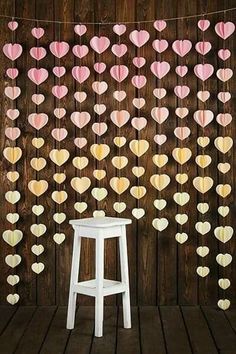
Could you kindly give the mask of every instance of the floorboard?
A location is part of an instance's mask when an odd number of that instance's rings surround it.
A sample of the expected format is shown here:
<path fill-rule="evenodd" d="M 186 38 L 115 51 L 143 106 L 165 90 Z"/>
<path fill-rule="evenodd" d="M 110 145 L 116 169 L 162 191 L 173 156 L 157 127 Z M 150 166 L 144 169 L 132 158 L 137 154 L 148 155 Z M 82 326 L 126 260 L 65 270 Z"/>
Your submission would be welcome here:
<path fill-rule="evenodd" d="M 17 307 L 11 306 L 0 306 L 0 335 L 1 335 L 8 323 L 11 319 L 17 310 Z"/>

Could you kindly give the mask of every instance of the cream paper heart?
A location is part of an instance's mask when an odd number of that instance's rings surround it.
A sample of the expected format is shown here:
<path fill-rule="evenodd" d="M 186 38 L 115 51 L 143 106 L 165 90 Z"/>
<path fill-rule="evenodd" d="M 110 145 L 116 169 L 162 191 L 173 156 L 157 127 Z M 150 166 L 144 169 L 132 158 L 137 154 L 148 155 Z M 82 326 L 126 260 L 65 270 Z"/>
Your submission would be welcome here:
<path fill-rule="evenodd" d="M 11 223 L 12 224 L 16 223 L 19 219 L 19 214 L 17 213 L 8 213 L 6 216 L 7 221 Z"/>
<path fill-rule="evenodd" d="M 38 256 L 44 252 L 44 246 L 40 244 L 41 245 L 36 245 L 36 244 L 32 246 L 31 249 L 32 253 L 36 255 L 37 256 Z"/>
<path fill-rule="evenodd" d="M 128 160 L 127 157 L 123 156 L 116 156 L 112 158 L 112 162 L 113 166 L 120 170 L 121 169 L 122 169 L 128 164 Z"/>
<path fill-rule="evenodd" d="M 46 161 L 44 158 L 40 157 L 41 158 L 32 158 L 30 162 L 32 168 L 36 170 L 36 171 L 40 171 L 41 170 L 45 167 L 47 162 Z"/>
<path fill-rule="evenodd" d="M 225 243 L 229 241 L 232 237 L 234 232 L 233 228 L 230 226 L 218 226 L 220 227 L 216 227 L 214 231 L 214 234 L 217 239 L 223 243 Z"/>
<path fill-rule="evenodd" d="M 226 310 L 229 308 L 231 303 L 230 304 L 230 300 L 226 299 L 220 299 L 217 303 L 218 307 L 223 310 L 225 311 Z"/>
<path fill-rule="evenodd" d="M 62 166 L 69 158 L 70 154 L 69 153 L 66 149 L 54 149 L 50 151 L 49 156 L 52 161 L 58 166 Z"/>
<path fill-rule="evenodd" d="M 76 202 L 74 205 L 75 210 L 79 212 L 79 213 L 83 213 L 87 208 L 88 207 L 87 203 L 83 202 Z"/>
<path fill-rule="evenodd" d="M 200 266 L 196 268 L 198 269 L 196 270 L 198 275 L 201 277 L 205 277 L 209 274 L 210 270 L 208 267 L 204 266 Z"/>
<path fill-rule="evenodd" d="M 132 188 L 131 186 L 130 192 L 133 197 L 139 200 L 140 199 L 145 196 L 145 195 L 147 191 L 145 187 L 143 186 L 133 186 Z"/>
<path fill-rule="evenodd" d="M 200 213 L 205 214 L 209 209 L 209 204 L 207 203 L 198 203 L 197 205 L 197 209 Z"/>
<path fill-rule="evenodd" d="M 230 210 L 228 206 L 219 206 L 218 208 L 218 212 L 222 217 L 226 217 L 229 213 Z"/>
<path fill-rule="evenodd" d="M 126 138 L 124 137 L 115 137 L 113 140 L 114 144 L 119 147 L 120 147 L 124 146 L 126 142 Z"/>
<path fill-rule="evenodd" d="M 93 213 L 93 217 L 96 218 L 105 217 L 105 211 L 101 210 L 95 210 Z"/>
<path fill-rule="evenodd" d="M 155 174 L 157 175 L 152 175 L 150 179 L 151 184 L 159 191 L 161 191 L 167 187 L 170 182 L 170 177 L 166 174 Z"/>
<path fill-rule="evenodd" d="M 145 104 L 145 99 L 143 98 L 134 98 L 132 102 L 134 106 L 138 109 L 141 109 Z"/>
<path fill-rule="evenodd" d="M 36 274 L 40 274 L 44 269 L 45 267 L 43 263 L 41 262 L 37 263 L 39 262 L 36 262 L 32 264 L 31 267 L 32 271 L 36 273 Z"/>
<path fill-rule="evenodd" d="M 20 159 L 22 155 L 22 151 L 21 148 L 17 147 L 6 147 L 3 152 L 4 157 L 12 164 L 14 164 Z"/>
<path fill-rule="evenodd" d="M 231 137 L 227 136 L 223 137 L 217 137 L 214 141 L 214 143 L 217 149 L 224 154 L 226 153 L 232 148 L 233 144 L 233 139 Z"/>
<path fill-rule="evenodd" d="M 86 92 L 82 92 L 84 91 L 80 92 L 79 91 L 74 93 L 74 98 L 80 103 L 82 103 L 87 97 L 87 96 Z"/>
<path fill-rule="evenodd" d="M 190 195 L 188 193 L 184 192 L 178 192 L 174 194 L 173 198 L 176 203 L 181 206 L 183 206 L 188 203 L 190 199 Z"/>
<path fill-rule="evenodd" d="M 106 171 L 104 170 L 94 170 L 93 172 L 93 176 L 98 180 L 100 181 L 101 180 L 104 178 L 105 178 L 106 174 Z"/>
<path fill-rule="evenodd" d="M 161 232 L 162 231 L 166 229 L 169 223 L 167 219 L 165 218 L 155 218 L 154 220 L 153 218 L 152 225 L 156 230 Z"/>
<path fill-rule="evenodd" d="M 198 137 L 197 141 L 198 145 L 202 147 L 203 148 L 207 146 L 210 142 L 210 141 L 209 137 L 204 136 L 206 137 Z"/>
<path fill-rule="evenodd" d="M 232 256 L 229 254 L 227 253 L 223 254 L 221 253 L 217 255 L 216 258 L 217 263 L 221 266 L 224 267 L 228 266 L 232 261 Z"/>
<path fill-rule="evenodd" d="M 6 256 L 5 259 L 6 264 L 12 268 L 14 268 L 18 266 L 21 262 L 21 256 L 17 254 L 10 254 Z"/>
<path fill-rule="evenodd" d="M 45 180 L 32 180 L 28 183 L 28 187 L 31 192 L 32 193 L 36 196 L 38 197 L 45 193 L 47 191 L 48 187 L 48 182 Z"/>
<path fill-rule="evenodd" d="M 53 215 L 53 219 L 56 223 L 61 224 L 66 220 L 66 214 L 64 213 L 56 213 Z"/>
<path fill-rule="evenodd" d="M 7 176 L 8 180 L 14 183 L 15 182 L 19 179 L 19 173 L 16 171 L 9 171 L 8 173 L 7 171 Z"/>
<path fill-rule="evenodd" d="M 110 179 L 110 185 L 113 190 L 118 194 L 120 195 L 121 194 L 127 190 L 130 184 L 130 181 L 125 177 L 114 177 Z"/>
<path fill-rule="evenodd" d="M 186 117 L 187 116 L 189 112 L 188 108 L 184 107 L 180 107 L 176 108 L 175 112 L 178 117 L 182 119 Z"/>
<path fill-rule="evenodd" d="M 200 166 L 201 168 L 205 168 L 210 165 L 210 164 L 212 160 L 210 156 L 208 155 L 207 155 L 203 154 L 205 155 L 200 155 L 196 156 L 195 161 L 199 167 Z"/>
<path fill-rule="evenodd" d="M 224 174 L 228 172 L 229 171 L 231 167 L 229 163 L 219 163 L 217 167 L 220 172 Z"/>
<path fill-rule="evenodd" d="M 20 191 L 16 191 L 17 190 L 13 191 L 9 191 L 5 193 L 5 198 L 9 203 L 14 204 L 15 204 L 20 200 L 21 196 L 19 192 Z"/>
<path fill-rule="evenodd" d="M 197 246 L 196 253 L 201 257 L 206 257 L 209 253 L 209 248 L 205 246 L 199 246 L 198 248 Z"/>
<path fill-rule="evenodd" d="M 106 105 L 102 104 L 95 104 L 94 107 L 95 114 L 96 112 L 98 115 L 102 115 L 106 110 Z"/>
<path fill-rule="evenodd" d="M 210 96 L 210 92 L 208 91 L 198 91 L 197 95 L 198 99 L 199 99 L 203 102 L 207 101 Z"/>
<path fill-rule="evenodd" d="M 145 210 L 142 208 L 136 208 L 132 209 L 132 215 L 138 220 L 144 216 L 145 214 Z"/>
<path fill-rule="evenodd" d="M 129 146 L 131 151 L 138 157 L 140 157 L 146 153 L 149 147 L 149 145 L 148 141 L 141 139 L 143 140 L 134 140 L 130 141 L 130 142 Z"/>
<path fill-rule="evenodd" d="M 90 147 L 90 151 L 94 158 L 100 161 L 106 157 L 110 152 L 110 147 L 108 145 L 104 144 L 94 144 Z"/>
<path fill-rule="evenodd" d="M 134 166 L 132 169 L 132 173 L 138 178 L 142 176 L 145 172 L 145 171 L 144 167 L 140 166 Z"/>
<path fill-rule="evenodd" d="M 40 216 L 44 211 L 44 206 L 42 205 L 35 205 L 32 207 L 32 211 L 35 215 Z"/>
<path fill-rule="evenodd" d="M 161 99 L 165 97 L 167 93 L 166 89 L 162 88 L 155 88 L 153 91 L 153 93 L 156 98 Z"/>
<path fill-rule="evenodd" d="M 176 241 L 181 244 L 185 243 L 188 239 L 188 235 L 185 233 L 177 233 L 175 236 Z"/>
<path fill-rule="evenodd" d="M 21 278 L 17 275 L 9 275 L 7 278 L 7 283 L 11 285 L 11 286 L 15 286 L 18 282 L 19 284 L 20 279 Z"/>
<path fill-rule="evenodd" d="M 44 145 L 45 142 L 43 138 L 33 138 L 32 140 L 32 144 L 35 148 L 39 149 L 40 148 Z"/>
<path fill-rule="evenodd" d="M 207 176 L 205 177 L 201 177 L 199 176 L 194 178 L 193 183 L 194 186 L 199 192 L 204 194 L 212 188 L 214 182 L 212 178 Z"/>
<path fill-rule="evenodd" d="M 154 203 L 153 203 L 155 207 L 156 208 L 161 211 L 162 210 L 166 207 L 167 203 L 166 200 L 162 199 L 158 199 L 154 200 Z"/>
<path fill-rule="evenodd" d="M 208 233 L 211 229 L 211 224 L 209 222 L 205 221 L 206 222 L 197 222 L 195 225 L 195 227 L 198 233 L 201 233 L 199 234 L 204 235 Z"/>
<path fill-rule="evenodd" d="M 64 242 L 65 238 L 65 234 L 63 233 L 58 233 L 54 234 L 53 238 L 54 242 L 58 244 L 59 245 Z"/>
<path fill-rule="evenodd" d="M 122 213 L 126 208 L 126 204 L 123 202 L 115 202 L 113 205 L 113 209 L 118 213 Z"/>
<path fill-rule="evenodd" d="M 218 284 L 220 288 L 223 288 L 221 289 L 225 290 L 230 287 L 231 283 L 229 279 L 225 278 L 222 278 L 218 280 Z"/>
<path fill-rule="evenodd" d="M 66 175 L 63 173 L 56 173 L 53 175 L 53 179 L 54 179 L 56 183 L 60 184 L 64 182 L 66 178 Z"/>
<path fill-rule="evenodd" d="M 22 240 L 23 236 L 23 234 L 21 230 L 16 229 L 14 230 L 5 230 L 2 235 L 3 238 L 5 242 L 9 244 L 10 246 L 14 247 Z"/>
<path fill-rule="evenodd" d="M 218 186 L 217 184 L 216 190 L 217 194 L 221 196 L 222 198 L 226 198 L 231 192 L 231 188 L 232 189 L 230 185 L 228 184 L 219 184 Z"/>
<path fill-rule="evenodd" d="M 186 214 L 176 214 L 175 217 L 176 222 L 181 225 L 185 224 L 188 220 L 188 215 Z"/>
<path fill-rule="evenodd" d="M 55 203 L 56 202 L 58 204 L 62 204 L 68 197 L 68 196 L 67 192 L 63 191 L 54 191 L 51 196 Z"/>
<path fill-rule="evenodd" d="M 11 294 L 7 295 L 7 299 L 6 297 L 8 303 L 10 303 L 12 305 L 16 305 L 14 304 L 18 303 L 19 299 L 20 299 L 19 295 L 15 293 L 16 294 Z"/>
<path fill-rule="evenodd" d="M 89 162 L 88 158 L 83 156 L 84 157 L 75 157 L 72 161 L 72 162 L 74 166 L 75 167 L 80 170 L 84 169 L 88 164 Z"/>
<path fill-rule="evenodd" d="M 178 173 L 175 177 L 176 181 L 180 184 L 182 185 L 188 181 L 188 175 L 185 173 Z"/>
<path fill-rule="evenodd" d="M 100 201 L 104 199 L 105 199 L 108 194 L 108 193 L 107 189 L 103 188 L 93 188 L 91 192 L 92 196 L 97 200 Z"/>
<path fill-rule="evenodd" d="M 154 164 L 158 167 L 161 168 L 161 167 L 165 166 L 168 161 L 168 156 L 164 154 L 157 154 L 155 155 L 154 155 L 152 159 Z"/>
<path fill-rule="evenodd" d="M 91 183 L 90 179 L 87 177 L 73 177 L 71 181 L 71 185 L 74 190 L 80 194 L 84 193 L 89 187 L 90 187 Z"/>
<path fill-rule="evenodd" d="M 120 102 L 126 98 L 126 92 L 124 91 L 114 91 L 113 96 L 116 100 Z"/>
<path fill-rule="evenodd" d="M 172 152 L 173 158 L 181 165 L 182 165 L 188 161 L 191 158 L 192 154 L 191 150 L 188 148 L 174 148 Z"/>
<path fill-rule="evenodd" d="M 47 229 L 45 225 L 43 224 L 35 224 L 31 225 L 30 229 L 33 235 L 37 237 L 41 237 L 46 231 Z"/>

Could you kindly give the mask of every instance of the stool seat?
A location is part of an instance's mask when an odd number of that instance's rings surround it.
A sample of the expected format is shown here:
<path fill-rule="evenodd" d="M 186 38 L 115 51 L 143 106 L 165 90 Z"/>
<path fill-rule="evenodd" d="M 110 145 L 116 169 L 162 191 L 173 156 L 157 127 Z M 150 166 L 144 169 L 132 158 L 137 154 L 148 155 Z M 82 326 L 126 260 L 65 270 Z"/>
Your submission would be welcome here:
<path fill-rule="evenodd" d="M 106 217 L 98 217 L 96 218 L 93 217 L 89 218 L 81 218 L 83 219 L 70 220 L 69 223 L 74 226 L 86 226 L 90 227 L 103 228 L 117 226 L 129 224 L 133 223 L 132 222 L 132 220 L 124 218 Z"/>

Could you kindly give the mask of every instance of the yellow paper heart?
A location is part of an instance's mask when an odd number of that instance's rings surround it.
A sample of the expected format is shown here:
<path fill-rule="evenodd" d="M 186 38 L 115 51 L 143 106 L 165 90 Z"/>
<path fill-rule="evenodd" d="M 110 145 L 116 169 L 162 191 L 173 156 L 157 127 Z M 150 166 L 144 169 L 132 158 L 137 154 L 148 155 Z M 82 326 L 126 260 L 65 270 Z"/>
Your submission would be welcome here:
<path fill-rule="evenodd" d="M 70 155 L 68 151 L 69 150 L 63 149 L 54 149 L 50 151 L 49 156 L 50 158 L 56 165 L 61 166 L 68 160 Z"/>
<path fill-rule="evenodd" d="M 155 155 L 154 155 L 152 159 L 154 164 L 160 168 L 164 166 L 168 161 L 168 156 L 164 154 L 157 154 Z"/>
<path fill-rule="evenodd" d="M 119 170 L 123 168 L 128 164 L 128 160 L 127 157 L 123 156 L 116 156 L 112 158 L 112 162 L 113 166 L 115 166 L 118 170 L 119 168 Z"/>
<path fill-rule="evenodd" d="M 198 203 L 197 208 L 200 213 L 205 214 L 209 209 L 209 204 L 207 203 Z"/>
<path fill-rule="evenodd" d="M 17 245 L 22 239 L 23 238 L 23 234 L 21 230 L 20 230 L 14 229 L 16 230 L 5 230 L 2 235 L 3 238 L 5 242 L 9 244 L 9 245 L 13 247 Z"/>
<path fill-rule="evenodd" d="M 178 173 L 175 177 L 176 181 L 180 184 L 182 185 L 183 184 L 187 182 L 188 180 L 188 175 L 184 173 Z"/>
<path fill-rule="evenodd" d="M 19 177 L 19 173 L 16 171 L 10 171 L 7 173 L 7 177 L 9 181 L 13 182 L 17 181 Z"/>
<path fill-rule="evenodd" d="M 190 195 L 186 192 L 178 192 L 173 195 L 174 202 L 175 201 L 178 205 L 182 206 L 188 203 L 190 199 Z"/>
<path fill-rule="evenodd" d="M 104 188 L 93 188 L 91 192 L 92 196 L 97 200 L 100 201 L 104 199 L 104 197 L 105 199 L 108 193 L 106 189 Z"/>
<path fill-rule="evenodd" d="M 138 220 L 144 216 L 145 214 L 145 210 L 142 208 L 136 208 L 132 209 L 132 215 Z"/>
<path fill-rule="evenodd" d="M 145 168 L 141 166 L 134 166 L 132 169 L 133 174 L 137 177 L 139 178 L 139 177 L 143 176 L 145 172 Z"/>
<path fill-rule="evenodd" d="M 8 300 L 6 301 L 12 305 L 15 305 L 19 300 L 20 299 L 19 295 L 15 293 L 16 294 L 8 294 L 6 299 Z"/>
<path fill-rule="evenodd" d="M 225 290 L 230 287 L 231 283 L 229 279 L 225 278 L 222 278 L 218 280 L 218 284 L 221 288 Z"/>
<path fill-rule="evenodd" d="M 93 213 L 93 217 L 97 218 L 104 217 L 105 216 L 105 212 L 102 210 L 95 210 Z"/>
<path fill-rule="evenodd" d="M 94 144 L 90 147 L 90 151 L 91 153 L 94 157 L 96 159 L 99 161 L 100 161 L 106 157 L 109 153 L 110 151 L 110 147 L 108 145 L 104 144 Z"/>
<path fill-rule="evenodd" d="M 10 254 L 6 256 L 5 259 L 6 264 L 12 268 L 14 268 L 20 264 L 21 262 L 21 256 L 17 254 Z"/>
<path fill-rule="evenodd" d="M 217 255 L 216 259 L 217 263 L 223 267 L 225 267 L 229 265 L 232 261 L 232 256 L 229 254 L 227 253 L 223 254 L 221 253 Z"/>
<path fill-rule="evenodd" d="M 41 273 L 44 269 L 45 267 L 43 263 L 41 262 L 37 263 L 39 262 L 36 262 L 32 264 L 31 267 L 32 271 L 36 273 L 37 274 Z"/>
<path fill-rule="evenodd" d="M 53 219 L 56 223 L 61 224 L 66 220 L 66 214 L 64 213 L 56 213 L 53 215 Z"/>
<path fill-rule="evenodd" d="M 115 145 L 119 147 L 120 147 L 124 146 L 126 142 L 126 138 L 124 137 L 115 137 L 114 140 L 113 139 Z"/>
<path fill-rule="evenodd" d="M 203 148 L 207 146 L 210 142 L 210 141 L 209 137 L 205 137 L 207 136 L 203 137 L 199 137 L 197 140 L 198 145 L 202 147 Z"/>
<path fill-rule="evenodd" d="M 72 162 L 74 166 L 75 167 L 80 170 L 84 169 L 87 165 L 88 165 L 89 161 L 87 157 L 75 157 Z"/>
<path fill-rule="evenodd" d="M 16 223 L 19 219 L 19 214 L 17 213 L 8 213 L 6 216 L 7 221 L 11 223 L 12 224 Z"/>
<path fill-rule="evenodd" d="M 210 177 L 195 177 L 193 181 L 193 184 L 194 186 L 199 192 L 204 194 L 205 193 L 211 189 L 213 185 L 213 179 Z"/>
<path fill-rule="evenodd" d="M 60 184 L 64 182 L 66 178 L 66 175 L 63 173 L 56 173 L 53 175 L 53 179 L 54 179 L 56 183 Z"/>
<path fill-rule="evenodd" d="M 122 213 L 126 208 L 126 204 L 123 202 L 115 202 L 113 205 L 113 209 L 118 213 Z"/>
<path fill-rule="evenodd" d="M 209 253 L 209 248 L 205 246 L 199 246 L 196 250 L 197 254 L 201 257 L 204 257 L 208 255 Z"/>
<path fill-rule="evenodd" d="M 218 212 L 222 217 L 226 217 L 229 213 L 230 210 L 228 206 L 219 206 L 218 208 Z"/>
<path fill-rule="evenodd" d="M 225 243 L 229 241 L 232 238 L 234 230 L 233 229 L 231 226 L 220 226 L 215 228 L 214 233 L 216 238 L 223 243 Z"/>
<path fill-rule="evenodd" d="M 44 252 L 44 248 L 43 245 L 39 244 L 41 245 L 33 245 L 31 248 L 32 253 L 33 253 L 37 256 L 38 256 Z"/>
<path fill-rule="evenodd" d="M 46 165 L 46 160 L 44 158 L 40 157 L 41 158 L 32 158 L 30 162 L 31 165 L 33 169 L 36 169 L 34 170 L 39 171 L 43 169 Z"/>
<path fill-rule="evenodd" d="M 210 164 L 212 160 L 210 156 L 208 155 L 198 155 L 195 160 L 198 165 L 202 168 L 204 168 L 210 165 Z"/>
<path fill-rule="evenodd" d="M 159 210 L 163 210 L 166 206 L 167 204 L 166 200 L 162 199 L 158 199 L 154 200 L 154 203 L 153 203 L 155 207 Z"/>
<path fill-rule="evenodd" d="M 220 309 L 225 311 L 226 310 L 229 308 L 231 303 L 230 300 L 226 299 L 220 299 L 217 304 Z"/>
<path fill-rule="evenodd" d="M 200 266 L 198 267 L 197 268 L 197 274 L 202 277 L 205 277 L 209 274 L 210 270 L 208 267 L 204 266 Z"/>
<path fill-rule="evenodd" d="M 126 190 L 127 190 L 130 184 L 129 180 L 125 177 L 112 177 L 110 181 L 110 185 L 115 192 L 120 195 L 121 194 Z"/>
<path fill-rule="evenodd" d="M 228 184 L 219 184 L 218 186 L 217 184 L 216 190 L 217 194 L 221 196 L 222 198 L 226 198 L 231 192 L 231 186 Z"/>
<path fill-rule="evenodd" d="M 16 191 L 9 191 L 5 193 L 5 197 L 8 202 L 12 204 L 15 204 L 20 200 L 21 196 L 19 192 L 15 190 Z"/>
<path fill-rule="evenodd" d="M 44 180 L 38 180 L 40 181 L 32 180 L 28 183 L 28 187 L 31 192 L 38 197 L 45 193 L 48 188 L 48 182 Z"/>
<path fill-rule="evenodd" d="M 16 285 L 20 280 L 19 276 L 17 275 L 9 275 L 7 278 L 7 283 L 11 285 L 12 286 Z"/>
<path fill-rule="evenodd" d="M 145 187 L 143 186 L 133 186 L 130 190 L 130 192 L 133 197 L 137 199 L 140 199 L 145 196 L 146 192 L 147 192 Z"/>
<path fill-rule="evenodd" d="M 45 225 L 43 224 L 35 224 L 31 225 L 30 229 L 33 235 L 37 237 L 41 237 L 46 231 L 47 229 Z"/>
<path fill-rule="evenodd" d="M 44 141 L 45 142 L 43 138 L 33 138 L 32 140 L 32 144 L 35 148 L 39 149 L 40 148 L 44 145 Z"/>
<path fill-rule="evenodd" d="M 176 222 L 180 224 L 180 225 L 184 225 L 188 220 L 188 215 L 186 214 L 176 214 L 175 218 Z"/>
<path fill-rule="evenodd" d="M 103 179 L 106 175 L 106 171 L 104 170 L 94 170 L 93 172 L 93 176 L 98 180 L 99 180 Z"/>
<path fill-rule="evenodd" d="M 195 225 L 195 227 L 198 233 L 201 233 L 199 234 L 204 235 L 208 233 L 211 229 L 211 224 L 209 222 L 205 221 L 206 222 L 197 222 Z"/>
<path fill-rule="evenodd" d="M 151 184 L 159 191 L 161 191 L 167 187 L 167 186 L 170 182 L 170 177 L 168 175 L 164 174 L 155 174 L 157 175 L 152 175 L 150 179 Z"/>
<path fill-rule="evenodd" d="M 226 153 L 232 148 L 233 144 L 233 139 L 231 137 L 227 136 L 223 137 L 217 137 L 214 142 L 217 149 L 224 154 Z"/>
<path fill-rule="evenodd" d="M 155 218 L 152 222 L 153 227 L 158 231 L 160 231 L 160 232 L 167 228 L 167 227 L 169 223 L 167 219 L 165 218 Z"/>
<path fill-rule="evenodd" d="M 149 147 L 149 145 L 148 141 L 144 140 L 132 140 L 129 145 L 130 149 L 135 155 L 139 157 L 146 153 Z"/>
<path fill-rule="evenodd" d="M 172 152 L 172 154 L 174 158 L 179 164 L 183 165 L 185 163 L 191 158 L 192 154 L 191 150 L 188 148 L 175 148 Z"/>
<path fill-rule="evenodd" d="M 44 212 L 44 208 L 43 205 L 34 205 L 32 208 L 32 212 L 36 215 L 38 216 L 42 214 Z"/>
<path fill-rule="evenodd" d="M 185 233 L 177 233 L 175 236 L 176 241 L 181 244 L 185 243 L 188 239 L 188 235 Z"/>
<path fill-rule="evenodd" d="M 6 147 L 3 152 L 4 157 L 11 163 L 14 164 L 20 159 L 22 155 L 22 151 L 21 148 L 17 147 Z"/>
<path fill-rule="evenodd" d="M 229 171 L 231 167 L 229 163 L 219 163 L 218 166 L 217 165 L 219 171 L 224 174 L 228 172 Z"/>
<path fill-rule="evenodd" d="M 58 204 L 62 204 L 68 197 L 68 196 L 67 192 L 63 191 L 54 191 L 52 194 L 52 199 Z"/>
<path fill-rule="evenodd" d="M 90 179 L 87 177 L 73 177 L 71 181 L 71 185 L 74 190 L 81 194 L 83 193 L 90 187 L 91 183 Z"/>
<path fill-rule="evenodd" d="M 87 203 L 83 202 L 76 202 L 74 205 L 75 210 L 79 212 L 79 213 L 83 213 L 87 208 L 88 207 Z"/>
<path fill-rule="evenodd" d="M 60 245 L 65 239 L 65 234 L 63 233 L 57 233 L 55 234 L 54 234 L 53 238 L 55 243 L 59 244 Z"/>

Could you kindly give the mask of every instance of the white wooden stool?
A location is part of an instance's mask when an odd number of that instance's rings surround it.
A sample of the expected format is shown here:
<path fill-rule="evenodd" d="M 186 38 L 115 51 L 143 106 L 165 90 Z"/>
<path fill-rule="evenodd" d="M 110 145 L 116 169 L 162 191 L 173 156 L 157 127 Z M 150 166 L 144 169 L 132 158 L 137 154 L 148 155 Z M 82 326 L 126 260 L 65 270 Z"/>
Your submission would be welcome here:
<path fill-rule="evenodd" d="M 72 220 L 70 222 L 74 229 L 74 239 L 71 272 L 67 320 L 67 329 L 74 329 L 77 293 L 95 297 L 95 336 L 100 338 L 103 334 L 104 299 L 104 296 L 115 294 L 122 293 L 123 309 L 123 316 L 124 328 L 131 328 L 130 300 L 129 287 L 128 260 L 126 234 L 126 224 L 130 224 L 133 222 L 129 219 L 108 217 L 101 217 L 97 218 L 88 218 Z M 80 257 L 81 241 L 82 237 L 92 238 L 96 240 L 96 279 L 86 281 L 78 282 Z M 104 239 L 118 237 L 119 239 L 120 264 L 121 270 L 121 281 L 104 279 Z"/>

